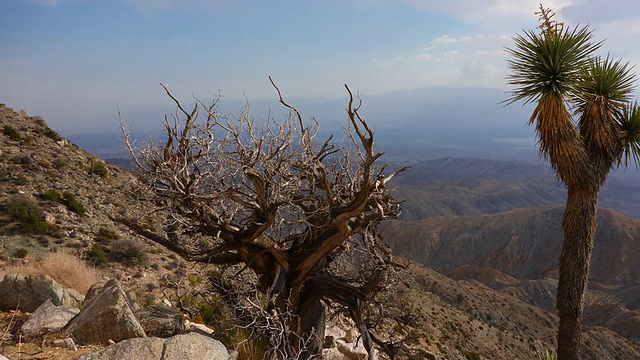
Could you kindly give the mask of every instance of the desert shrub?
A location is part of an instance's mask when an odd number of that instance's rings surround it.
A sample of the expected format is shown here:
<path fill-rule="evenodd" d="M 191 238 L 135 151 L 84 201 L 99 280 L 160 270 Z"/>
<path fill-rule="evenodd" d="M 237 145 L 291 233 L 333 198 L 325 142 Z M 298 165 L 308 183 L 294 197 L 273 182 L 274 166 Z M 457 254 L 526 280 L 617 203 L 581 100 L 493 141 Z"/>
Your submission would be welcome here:
<path fill-rule="evenodd" d="M 74 194 L 68 191 L 64 191 L 62 194 L 62 200 L 63 204 L 67 207 L 67 209 L 78 214 L 79 215 L 84 215 L 86 212 L 86 208 L 85 210 L 84 205 L 77 200 Z"/>
<path fill-rule="evenodd" d="M 41 234 L 46 232 L 48 228 L 45 219 L 43 211 L 37 203 L 31 199 L 20 197 L 10 199 L 7 211 L 14 219 L 20 221 L 20 228 L 23 232 L 31 234 Z"/>
<path fill-rule="evenodd" d="M 44 247 L 48 247 L 49 245 L 49 240 L 47 237 L 43 236 L 38 236 L 36 239 L 37 243 Z"/>
<path fill-rule="evenodd" d="M 465 351 L 463 354 L 467 360 L 479 360 L 481 359 L 479 354 L 477 352 Z"/>
<path fill-rule="evenodd" d="M 132 239 L 121 239 L 111 243 L 110 247 L 110 252 L 111 258 L 115 261 L 123 263 L 127 265 L 135 265 L 147 263 L 149 257 L 143 244 Z"/>
<path fill-rule="evenodd" d="M 10 273 L 42 274 L 50 276 L 64 287 L 68 288 L 72 288 L 85 295 L 87 291 L 93 284 L 101 279 L 101 273 L 96 269 L 90 266 L 85 262 L 77 258 L 70 254 L 61 252 L 49 253 L 38 261 L 33 265 L 9 268 L 5 272 Z"/>
<path fill-rule="evenodd" d="M 50 189 L 43 193 L 40 197 L 44 200 L 52 201 L 57 203 L 60 199 L 62 195 L 60 192 L 54 189 Z"/>
<path fill-rule="evenodd" d="M 47 127 L 46 123 L 42 117 L 38 116 L 34 116 L 29 118 L 32 120 L 38 125 L 44 128 L 45 128 Z"/>
<path fill-rule="evenodd" d="M 92 262 L 93 263 L 97 265 L 101 265 L 107 262 L 107 258 L 106 253 L 104 247 L 101 243 L 95 243 L 88 252 L 88 256 L 89 258 Z"/>
<path fill-rule="evenodd" d="M 557 360 L 557 355 L 555 352 L 547 350 L 543 353 L 538 354 L 537 356 L 537 360 Z"/>
<path fill-rule="evenodd" d="M 90 266 L 84 261 L 70 254 L 61 252 L 50 253 L 41 260 L 38 266 L 42 273 L 49 275 L 64 286 L 75 289 L 84 295 L 92 285 L 101 279 L 101 273 L 96 269 Z"/>
<path fill-rule="evenodd" d="M 108 171 L 104 163 L 100 161 L 96 161 L 92 159 L 90 162 L 90 166 L 89 173 L 92 174 L 99 175 L 97 176 L 103 177 L 107 176 L 108 172 Z"/>
<path fill-rule="evenodd" d="M 15 255 L 17 258 L 22 258 L 20 259 L 26 258 L 28 254 L 28 250 L 24 248 L 19 248 L 21 249 L 16 250 Z"/>
<path fill-rule="evenodd" d="M 50 138 L 55 141 L 57 141 L 61 139 L 60 135 L 55 131 L 48 127 L 46 127 L 44 131 L 44 135 Z"/>
<path fill-rule="evenodd" d="M 436 356 L 422 349 L 418 349 L 417 352 L 419 353 L 415 354 L 412 354 L 408 355 L 409 360 L 425 360 L 423 359 L 430 360 L 436 360 Z"/>
<path fill-rule="evenodd" d="M 12 140 L 17 141 L 21 140 L 21 136 L 20 135 L 16 129 L 9 125 L 5 125 L 3 128 L 3 134 L 7 136 Z"/>
<path fill-rule="evenodd" d="M 66 165 L 66 164 L 65 160 L 61 159 L 55 159 L 52 164 L 53 166 L 56 170 L 59 170 L 65 167 Z"/>
<path fill-rule="evenodd" d="M 30 146 L 35 144 L 35 138 L 31 136 L 28 135 L 23 138 L 23 143 L 26 145 Z"/>
<path fill-rule="evenodd" d="M 112 241 L 116 241 L 120 239 L 120 235 L 115 231 L 104 227 L 100 227 L 98 231 L 98 233 L 95 238 L 96 241 L 104 245 L 109 245 Z"/>

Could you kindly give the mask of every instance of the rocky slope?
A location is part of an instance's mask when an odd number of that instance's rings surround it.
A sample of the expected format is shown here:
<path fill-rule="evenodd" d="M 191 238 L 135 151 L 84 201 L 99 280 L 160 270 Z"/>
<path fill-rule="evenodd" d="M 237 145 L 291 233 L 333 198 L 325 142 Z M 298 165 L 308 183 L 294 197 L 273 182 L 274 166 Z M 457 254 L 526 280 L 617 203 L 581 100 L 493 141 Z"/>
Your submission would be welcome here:
<path fill-rule="evenodd" d="M 555 276 L 562 240 L 561 225 L 563 206 L 553 206 L 540 208 L 528 208 L 495 214 L 474 216 L 452 216 L 436 217 L 414 222 L 392 221 L 386 223 L 383 232 L 396 253 L 429 266 L 438 271 L 448 271 L 453 268 L 465 265 L 496 269 L 511 276 L 522 279 L 537 279 Z M 598 214 L 598 229 L 596 233 L 590 277 L 590 281 L 607 284 L 626 285 L 640 283 L 640 235 L 640 220 L 632 219 L 610 210 L 601 209 Z"/>
<path fill-rule="evenodd" d="M 397 253 L 419 262 L 459 280 L 475 280 L 501 293 L 510 295 L 536 307 L 555 313 L 555 298 L 558 258 L 562 242 L 561 222 L 563 209 L 560 205 L 549 207 L 522 209 L 492 215 L 435 217 L 416 222 L 391 221 L 384 225 L 383 232 Z M 611 210 L 601 209 L 598 214 L 598 228 L 595 239 L 590 276 L 590 288 L 587 294 L 586 324 L 608 328 L 633 341 L 640 342 L 640 309 L 637 298 L 640 279 L 640 221 L 626 217 Z"/>

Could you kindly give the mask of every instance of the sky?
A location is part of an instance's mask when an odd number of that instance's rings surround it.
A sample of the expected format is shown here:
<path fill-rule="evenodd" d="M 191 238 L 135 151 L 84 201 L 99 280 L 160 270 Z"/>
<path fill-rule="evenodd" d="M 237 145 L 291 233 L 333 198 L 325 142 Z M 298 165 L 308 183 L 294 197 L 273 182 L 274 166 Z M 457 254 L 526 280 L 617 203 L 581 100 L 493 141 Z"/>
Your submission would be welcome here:
<path fill-rule="evenodd" d="M 117 130 L 116 115 L 119 107 L 125 117 L 168 103 L 159 83 L 168 84 L 174 95 L 188 103 L 194 98 L 210 99 L 219 94 L 225 99 L 275 99 L 276 95 L 267 78 L 271 75 L 286 96 L 333 99 L 345 96 L 344 84 L 361 93 L 374 95 L 433 86 L 460 88 L 472 87 L 508 90 L 505 79 L 507 72 L 505 47 L 510 47 L 514 35 L 537 26 L 538 0 L 326 0 L 322 1 L 254 0 L 3 0 L 0 16 L 0 103 L 44 117 L 51 127 L 66 135 Z M 553 8 L 560 20 L 570 25 L 590 24 L 598 39 L 607 39 L 604 47 L 610 54 L 635 64 L 640 62 L 640 47 L 636 46 L 640 33 L 640 2 L 636 0 L 548 0 L 543 5 Z"/>

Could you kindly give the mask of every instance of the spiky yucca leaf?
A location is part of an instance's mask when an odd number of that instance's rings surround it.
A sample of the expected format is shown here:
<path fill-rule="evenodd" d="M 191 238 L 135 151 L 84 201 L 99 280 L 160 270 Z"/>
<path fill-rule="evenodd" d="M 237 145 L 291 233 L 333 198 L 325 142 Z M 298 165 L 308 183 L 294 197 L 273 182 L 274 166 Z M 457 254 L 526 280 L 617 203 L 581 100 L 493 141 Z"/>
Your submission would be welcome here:
<path fill-rule="evenodd" d="M 605 58 L 595 57 L 591 59 L 578 78 L 578 84 L 575 102 L 577 106 L 577 111 L 582 112 L 589 102 L 599 101 L 605 103 L 611 108 L 617 108 L 622 109 L 630 100 L 635 89 L 635 74 L 631 72 L 633 67 L 628 62 L 623 64 L 621 60 L 613 60 L 608 56 Z"/>
<path fill-rule="evenodd" d="M 555 93 L 563 97 L 571 96 L 577 92 L 577 80 L 584 67 L 588 64 L 591 54 L 599 48 L 602 42 L 592 43 L 593 32 L 586 27 L 560 28 L 555 32 L 545 31 L 540 34 L 533 31 L 525 31 L 524 35 L 519 35 L 514 38 L 515 45 L 514 49 L 506 48 L 507 53 L 511 55 L 508 65 L 512 72 L 507 78 L 509 84 L 517 87 L 508 103 L 511 103 L 522 100 L 526 103 L 538 101 L 543 95 Z"/>
<path fill-rule="evenodd" d="M 618 114 L 625 108 L 633 92 L 635 76 L 631 71 L 631 67 L 626 63 L 606 57 L 607 58 L 593 58 L 580 76 L 575 101 L 576 111 L 579 115 L 579 129 L 587 152 L 594 167 L 595 176 L 598 186 L 603 185 L 611 168 L 622 155 L 623 147 L 618 124 L 615 119 Z"/>
<path fill-rule="evenodd" d="M 620 127 L 620 134 L 622 142 L 623 151 L 618 160 L 618 165 L 624 164 L 625 168 L 631 163 L 635 164 L 636 170 L 640 165 L 640 107 L 637 102 L 636 102 L 624 108 L 617 120 L 618 124 Z"/>
<path fill-rule="evenodd" d="M 557 360 L 557 354 L 554 352 L 548 350 L 543 353 L 538 354 L 537 359 L 538 360 Z"/>

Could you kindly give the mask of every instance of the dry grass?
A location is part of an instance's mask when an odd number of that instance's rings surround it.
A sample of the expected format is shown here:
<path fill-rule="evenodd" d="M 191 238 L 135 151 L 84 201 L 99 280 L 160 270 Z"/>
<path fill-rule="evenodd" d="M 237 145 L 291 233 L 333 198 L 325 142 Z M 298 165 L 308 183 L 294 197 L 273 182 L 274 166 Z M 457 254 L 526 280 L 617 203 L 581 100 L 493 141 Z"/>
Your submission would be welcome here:
<path fill-rule="evenodd" d="M 27 265 L 11 267 L 7 268 L 4 272 L 9 274 L 13 273 L 42 274 L 50 276 L 64 287 L 75 289 L 82 294 L 86 294 L 88 290 L 93 284 L 101 279 L 102 275 L 99 270 L 90 266 L 82 260 L 77 258 L 70 254 L 62 252 L 50 253 L 32 265 Z"/>

